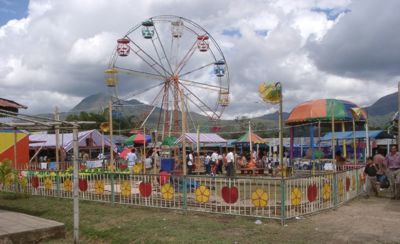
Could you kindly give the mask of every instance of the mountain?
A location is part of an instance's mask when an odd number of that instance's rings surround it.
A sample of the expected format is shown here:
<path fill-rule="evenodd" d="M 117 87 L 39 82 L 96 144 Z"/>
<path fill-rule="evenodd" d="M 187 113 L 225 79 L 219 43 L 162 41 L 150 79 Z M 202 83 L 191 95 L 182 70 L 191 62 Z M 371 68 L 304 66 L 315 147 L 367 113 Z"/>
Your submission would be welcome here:
<path fill-rule="evenodd" d="M 373 116 L 380 116 L 385 115 L 396 112 L 398 108 L 398 93 L 396 92 L 397 93 L 390 94 L 383 97 L 377 100 L 375 103 L 365 109 L 368 111 L 368 115 Z"/>
<path fill-rule="evenodd" d="M 263 120 L 267 120 L 278 121 L 279 117 L 279 112 L 274 112 L 276 113 L 266 114 L 262 116 L 256 118 Z M 289 119 L 288 118 L 290 113 L 284 112 L 282 114 L 283 120 Z"/>
<path fill-rule="evenodd" d="M 93 112 L 102 111 L 108 107 L 110 96 L 106 94 L 102 93 L 97 93 L 84 98 L 74 107 L 70 110 L 70 113 L 85 111 L 88 112 Z M 148 106 L 138 101 L 138 100 L 133 99 L 128 101 L 124 101 L 120 102 L 124 105 L 133 106 L 138 106 L 142 105 L 144 106 Z"/>

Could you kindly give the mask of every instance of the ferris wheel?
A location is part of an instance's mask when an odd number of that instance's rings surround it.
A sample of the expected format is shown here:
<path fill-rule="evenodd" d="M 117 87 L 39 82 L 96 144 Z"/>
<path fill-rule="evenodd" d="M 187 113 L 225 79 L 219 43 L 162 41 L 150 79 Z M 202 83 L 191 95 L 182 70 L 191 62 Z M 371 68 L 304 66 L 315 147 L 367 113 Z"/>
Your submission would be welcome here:
<path fill-rule="evenodd" d="M 190 20 L 176 16 L 156 16 L 148 19 L 130 29 L 122 38 L 118 39 L 107 69 L 105 70 L 106 78 L 106 85 L 110 88 L 113 97 L 126 101 L 133 98 L 144 101 L 150 105 L 148 111 L 144 111 L 141 127 L 152 123 L 153 129 L 160 132 L 162 139 L 166 136 L 177 135 L 181 133 L 182 117 L 182 111 L 186 112 L 188 129 L 197 127 L 197 121 L 203 119 L 199 114 L 204 116 L 212 121 L 218 121 L 221 117 L 225 107 L 229 105 L 229 72 L 226 60 L 220 48 L 212 36 L 202 27 Z"/>

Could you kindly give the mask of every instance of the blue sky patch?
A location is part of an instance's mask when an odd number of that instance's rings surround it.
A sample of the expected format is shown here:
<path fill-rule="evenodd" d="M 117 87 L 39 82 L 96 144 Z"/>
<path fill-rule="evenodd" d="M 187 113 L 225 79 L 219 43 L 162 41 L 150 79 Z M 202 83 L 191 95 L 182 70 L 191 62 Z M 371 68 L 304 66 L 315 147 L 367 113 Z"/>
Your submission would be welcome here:
<path fill-rule="evenodd" d="M 239 28 L 227 28 L 229 29 L 224 29 L 222 33 L 223 35 L 233 37 L 242 37 L 242 35 Z"/>
<path fill-rule="evenodd" d="M 325 14 L 327 19 L 330 20 L 334 20 L 342 13 L 347 13 L 351 11 L 350 9 L 336 8 L 327 8 L 313 7 L 315 8 L 311 8 L 311 10 L 312 12 L 323 13 Z"/>
<path fill-rule="evenodd" d="M 0 26 L 2 26 L 6 24 L 9 20 L 14 19 L 20 19 L 26 17 L 28 13 L 28 7 L 29 1 L 27 0 L 0 0 Z"/>
<path fill-rule="evenodd" d="M 260 36 L 266 37 L 268 34 L 269 30 L 265 29 L 261 29 L 259 30 L 255 30 L 255 33 Z"/>

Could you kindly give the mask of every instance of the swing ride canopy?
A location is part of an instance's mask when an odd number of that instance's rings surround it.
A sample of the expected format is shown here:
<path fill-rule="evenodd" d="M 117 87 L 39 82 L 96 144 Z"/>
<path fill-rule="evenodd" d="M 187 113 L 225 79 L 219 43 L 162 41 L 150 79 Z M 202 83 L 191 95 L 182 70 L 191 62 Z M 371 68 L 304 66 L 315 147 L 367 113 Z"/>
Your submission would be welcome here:
<path fill-rule="evenodd" d="M 232 144 L 234 144 L 249 143 L 251 138 L 251 142 L 254 144 L 266 144 L 266 141 L 264 139 L 257 135 L 253 133 L 249 134 L 249 132 L 247 132 L 247 133 L 243 135 Z"/>
<path fill-rule="evenodd" d="M 323 121 L 332 121 L 332 114 L 335 121 L 352 121 L 353 117 L 352 110 L 356 110 L 360 111 L 360 115 L 358 121 L 365 121 L 367 117 L 365 111 L 357 105 L 351 102 L 343 100 L 333 99 L 318 99 L 316 100 L 308 101 L 300 104 L 295 107 L 291 112 L 288 119 L 286 121 L 286 125 L 301 124 L 310 122 Z"/>

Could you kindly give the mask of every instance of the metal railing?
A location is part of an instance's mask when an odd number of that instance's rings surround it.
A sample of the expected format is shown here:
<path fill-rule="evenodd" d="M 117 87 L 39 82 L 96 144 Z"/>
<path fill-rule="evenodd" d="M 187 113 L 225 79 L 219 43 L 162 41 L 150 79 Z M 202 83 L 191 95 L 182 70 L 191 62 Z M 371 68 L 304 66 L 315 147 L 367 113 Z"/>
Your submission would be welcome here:
<path fill-rule="evenodd" d="M 314 175 L 284 178 L 275 177 L 253 176 L 244 177 L 240 176 L 234 178 L 190 175 L 186 176 L 120 173 L 112 172 L 79 173 L 79 195 L 80 199 L 118 204 L 122 204 L 190 211 L 195 211 L 276 219 L 283 221 L 292 218 L 336 207 L 356 197 L 361 193 L 363 168 L 362 167 L 339 172 L 325 172 Z M 27 194 L 45 196 L 65 198 L 72 198 L 73 181 L 72 174 L 65 171 L 19 171 L 19 176 L 13 180 L 6 181 L 0 189 L 10 192 L 19 192 Z"/>

